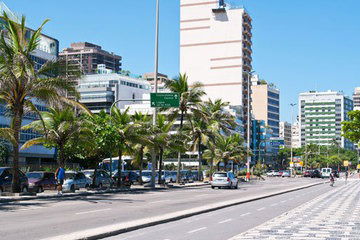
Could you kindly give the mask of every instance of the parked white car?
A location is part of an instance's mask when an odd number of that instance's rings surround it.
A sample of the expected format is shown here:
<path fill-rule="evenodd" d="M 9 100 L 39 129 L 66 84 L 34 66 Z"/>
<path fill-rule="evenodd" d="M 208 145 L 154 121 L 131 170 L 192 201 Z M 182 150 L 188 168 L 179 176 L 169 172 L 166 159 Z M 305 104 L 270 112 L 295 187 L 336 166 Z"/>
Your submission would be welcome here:
<path fill-rule="evenodd" d="M 280 176 L 280 173 L 279 172 L 274 170 L 271 170 L 265 174 L 269 177 Z"/>
<path fill-rule="evenodd" d="M 321 177 L 324 178 L 329 178 L 332 171 L 332 169 L 330 168 L 322 168 L 321 171 Z"/>
<path fill-rule="evenodd" d="M 65 173 L 65 180 L 62 186 L 63 187 L 63 191 L 71 192 L 75 192 L 75 190 L 79 190 L 81 188 L 87 188 L 91 185 L 92 181 L 91 179 L 86 177 L 83 172 L 67 171 Z"/>
<path fill-rule="evenodd" d="M 290 171 L 286 170 L 285 172 L 284 170 L 281 176 L 284 177 L 290 177 L 291 176 Z"/>

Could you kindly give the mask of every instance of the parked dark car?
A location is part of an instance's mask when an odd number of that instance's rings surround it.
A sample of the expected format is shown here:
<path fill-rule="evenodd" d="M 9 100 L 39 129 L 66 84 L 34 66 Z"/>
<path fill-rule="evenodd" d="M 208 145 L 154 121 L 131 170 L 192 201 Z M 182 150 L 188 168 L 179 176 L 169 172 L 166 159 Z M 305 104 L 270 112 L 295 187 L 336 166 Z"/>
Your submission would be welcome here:
<path fill-rule="evenodd" d="M 112 180 L 110 176 L 105 170 L 99 169 L 97 169 L 96 173 L 95 183 L 95 187 L 101 188 L 104 187 L 112 187 L 113 185 L 113 178 Z M 94 181 L 94 177 L 95 169 L 88 169 L 82 171 L 85 175 L 85 176 L 93 181 Z"/>
<path fill-rule="evenodd" d="M 42 172 L 38 171 L 40 172 L 30 172 L 26 173 L 26 175 L 28 179 L 29 187 L 29 191 L 34 191 L 40 193 L 44 191 L 45 190 L 56 190 L 57 182 L 55 178 L 55 174 L 51 172 Z"/>
<path fill-rule="evenodd" d="M 316 169 L 317 170 L 313 170 L 313 172 L 311 174 L 311 178 L 321 178 L 322 176 L 320 171 Z"/>
<path fill-rule="evenodd" d="M 122 171 L 121 174 L 122 184 L 127 187 L 130 187 L 132 183 L 130 180 L 129 175 L 127 171 Z M 117 171 L 112 175 L 114 176 L 112 176 L 114 183 L 115 187 L 117 185 L 117 181 L 119 177 L 119 175 Z"/>
<path fill-rule="evenodd" d="M 0 193 L 3 192 L 10 192 L 11 190 L 12 181 L 13 177 L 13 169 L 8 167 L 1 167 L 0 170 Z M 18 171 L 18 175 L 19 173 L 21 191 L 24 192 L 28 192 L 29 188 L 28 183 L 28 179 L 24 173 L 19 170 Z"/>
<path fill-rule="evenodd" d="M 191 171 L 187 170 L 181 170 L 180 173 L 180 182 L 187 183 L 193 182 L 194 181 Z"/>
<path fill-rule="evenodd" d="M 306 170 L 305 172 L 304 170 L 303 177 L 311 177 L 311 175 L 313 171 L 314 170 Z"/>
<path fill-rule="evenodd" d="M 139 179 L 140 177 L 138 173 L 134 171 L 130 171 L 126 170 L 124 172 L 123 170 L 123 175 L 127 176 L 128 177 L 130 182 L 133 184 L 139 182 Z"/>
<path fill-rule="evenodd" d="M 334 176 L 334 177 L 339 178 L 339 172 L 337 170 L 333 170 L 332 172 Z"/>

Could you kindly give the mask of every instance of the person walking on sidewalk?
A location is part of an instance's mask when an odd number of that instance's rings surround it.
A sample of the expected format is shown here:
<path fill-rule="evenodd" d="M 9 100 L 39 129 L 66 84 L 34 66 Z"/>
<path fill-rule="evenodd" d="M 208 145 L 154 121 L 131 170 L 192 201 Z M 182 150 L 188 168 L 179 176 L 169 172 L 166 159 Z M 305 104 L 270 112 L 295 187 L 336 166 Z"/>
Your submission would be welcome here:
<path fill-rule="evenodd" d="M 346 170 L 345 175 L 345 184 L 347 184 L 347 183 L 349 172 L 350 171 Z"/>
<path fill-rule="evenodd" d="M 58 193 L 56 194 L 61 195 L 62 195 L 62 186 L 64 182 L 65 176 L 65 170 L 63 166 L 61 166 L 56 170 L 55 175 L 55 177 L 57 181 L 57 187 Z"/>

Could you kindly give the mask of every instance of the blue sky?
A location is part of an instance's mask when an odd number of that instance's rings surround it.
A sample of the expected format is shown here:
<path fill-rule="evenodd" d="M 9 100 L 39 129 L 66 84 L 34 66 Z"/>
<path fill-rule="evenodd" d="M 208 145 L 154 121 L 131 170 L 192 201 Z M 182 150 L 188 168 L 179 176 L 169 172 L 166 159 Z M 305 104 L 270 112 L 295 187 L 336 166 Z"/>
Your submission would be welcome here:
<path fill-rule="evenodd" d="M 276 84 L 281 91 L 281 119 L 290 121 L 290 103 L 297 102 L 298 93 L 310 90 L 341 90 L 350 96 L 356 86 L 360 86 L 360 13 L 360 0 L 230 0 L 246 7 L 253 19 L 253 67 L 260 77 Z M 35 28 L 46 18 L 50 18 L 51 22 L 46 25 L 44 33 L 57 38 L 60 42 L 60 49 L 65 48 L 75 41 L 88 41 L 102 46 L 106 50 L 115 52 L 123 57 L 123 68 L 137 74 L 153 71 L 154 54 L 153 50 L 154 44 L 155 0 L 107 0 L 103 1 L 81 0 L 63 0 L 59 1 L 39 0 L 8 0 L 4 2 L 16 13 L 26 15 L 29 26 Z M 179 0 L 161 0 L 160 53 L 159 70 L 171 77 L 178 74 L 179 68 Z"/>

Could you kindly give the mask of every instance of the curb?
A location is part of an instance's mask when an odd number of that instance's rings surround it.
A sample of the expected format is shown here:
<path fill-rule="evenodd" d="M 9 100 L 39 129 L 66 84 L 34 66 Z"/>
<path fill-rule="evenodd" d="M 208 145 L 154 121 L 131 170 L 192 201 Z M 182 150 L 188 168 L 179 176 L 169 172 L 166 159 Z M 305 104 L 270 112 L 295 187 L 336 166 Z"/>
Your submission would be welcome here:
<path fill-rule="evenodd" d="M 75 232 L 74 233 L 62 235 L 54 237 L 46 238 L 46 240 L 60 240 L 64 239 L 73 240 L 90 240 L 101 239 L 107 237 L 115 236 L 124 233 L 129 232 L 140 229 L 153 226 L 178 220 L 201 214 L 210 212 L 250 202 L 275 196 L 323 184 L 327 182 L 318 182 L 320 183 L 315 183 L 282 191 L 278 191 L 273 193 L 260 195 L 252 197 L 241 199 L 230 200 L 225 202 L 217 203 L 180 211 L 159 216 L 136 220 L 128 222 L 117 224 Z"/>
<path fill-rule="evenodd" d="M 1 198 L 0 196 L 0 203 L 14 202 L 19 201 L 37 200 L 40 199 L 53 199 L 72 198 L 86 196 L 90 196 L 94 195 L 112 193 L 131 192 L 152 191 L 165 190 L 176 189 L 180 189 L 194 187 L 198 187 L 210 185 L 207 183 L 202 183 L 200 184 L 188 185 L 180 186 L 158 187 L 154 189 L 148 188 L 136 188 L 107 190 L 100 190 L 95 192 L 91 192 L 69 193 L 65 193 L 64 195 L 60 196 L 55 195 L 35 196 L 25 196 L 14 198 Z"/>

